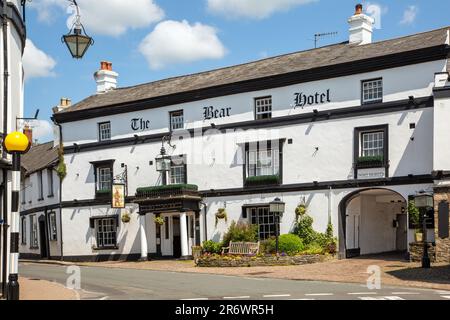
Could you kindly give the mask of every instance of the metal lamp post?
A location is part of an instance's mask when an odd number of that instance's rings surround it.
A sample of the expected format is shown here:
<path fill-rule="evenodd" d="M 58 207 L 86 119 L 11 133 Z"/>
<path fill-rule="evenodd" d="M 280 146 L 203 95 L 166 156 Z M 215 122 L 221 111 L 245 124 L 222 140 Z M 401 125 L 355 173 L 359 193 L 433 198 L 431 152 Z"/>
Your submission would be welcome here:
<path fill-rule="evenodd" d="M 21 154 L 25 154 L 31 148 L 31 143 L 25 134 L 18 132 L 14 132 L 8 135 L 7 135 L 3 142 L 3 146 L 7 153 L 12 154 L 12 192 L 11 215 L 10 251 L 9 272 L 10 272 L 7 287 L 7 300 L 19 300 L 18 264 L 19 256 L 19 227 L 20 223 L 19 208 L 20 186 L 21 170 L 20 158 Z"/>
<path fill-rule="evenodd" d="M 280 197 L 275 199 L 269 204 L 270 208 L 269 207 L 270 212 L 274 214 L 275 223 L 276 241 L 276 253 L 278 257 L 279 247 L 279 239 L 280 229 L 279 231 L 280 216 L 282 216 L 285 210 L 285 203 L 281 201 Z"/>
<path fill-rule="evenodd" d="M 171 164 L 171 157 L 167 155 L 166 156 L 166 151 L 163 144 L 161 149 L 160 154 L 156 159 L 156 170 L 161 173 L 162 177 L 162 185 L 167 185 L 167 174 L 170 170 Z"/>
<path fill-rule="evenodd" d="M 84 27 L 81 23 L 81 17 L 79 8 L 76 0 L 67 0 L 75 7 L 76 11 L 75 21 L 71 29 L 68 34 L 62 37 L 62 42 L 66 44 L 73 58 L 77 59 L 81 59 L 87 51 L 90 46 L 94 44 L 94 40 L 86 34 Z"/>
<path fill-rule="evenodd" d="M 420 211 L 422 215 L 423 219 L 422 223 L 423 231 L 423 246 L 424 244 L 423 251 L 422 264 L 422 268 L 430 268 L 431 264 L 428 252 L 427 231 L 427 220 L 426 213 L 428 208 L 434 208 L 434 199 L 432 194 L 421 193 L 415 197 L 415 205 Z"/>

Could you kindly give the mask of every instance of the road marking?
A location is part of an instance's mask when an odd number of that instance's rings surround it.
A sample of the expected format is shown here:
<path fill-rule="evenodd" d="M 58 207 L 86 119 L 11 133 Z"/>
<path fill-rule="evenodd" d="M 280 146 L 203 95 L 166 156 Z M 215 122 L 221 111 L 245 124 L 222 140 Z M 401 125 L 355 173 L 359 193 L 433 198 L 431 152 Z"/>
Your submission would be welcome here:
<path fill-rule="evenodd" d="M 393 295 L 418 295 L 421 293 L 413 292 L 392 292 Z"/>
<path fill-rule="evenodd" d="M 189 301 L 204 300 L 210 300 L 207 298 L 191 298 L 189 299 L 180 299 L 183 301 Z"/>
<path fill-rule="evenodd" d="M 435 292 L 437 293 L 436 294 L 444 295 L 449 294 L 450 294 L 450 291 L 439 290 Z"/>
<path fill-rule="evenodd" d="M 317 293 L 313 294 L 304 294 L 307 296 L 332 296 L 335 294 L 331 293 Z"/>
<path fill-rule="evenodd" d="M 450 299 L 450 296 L 441 296 L 441 297 L 446 299 Z"/>
<path fill-rule="evenodd" d="M 108 296 L 106 296 L 99 299 L 100 300 L 106 300 L 110 297 Z"/>
<path fill-rule="evenodd" d="M 224 297 L 224 299 L 248 299 L 251 297 L 249 296 L 240 296 L 236 297 Z"/>
<path fill-rule="evenodd" d="M 397 296 L 385 296 L 383 297 L 359 297 L 360 300 L 392 300 L 406 300 L 402 298 Z"/>
<path fill-rule="evenodd" d="M 360 292 L 358 293 L 348 293 L 348 295 L 377 295 L 377 292 Z"/>
<path fill-rule="evenodd" d="M 294 301 L 294 300 L 297 301 L 315 301 L 315 299 L 311 299 L 310 297 L 310 299 L 306 298 L 307 299 L 303 298 L 305 299 L 288 299 Z"/>
<path fill-rule="evenodd" d="M 264 298 L 269 298 L 284 297 L 289 297 L 292 295 L 288 294 L 281 294 L 277 295 L 263 295 Z"/>

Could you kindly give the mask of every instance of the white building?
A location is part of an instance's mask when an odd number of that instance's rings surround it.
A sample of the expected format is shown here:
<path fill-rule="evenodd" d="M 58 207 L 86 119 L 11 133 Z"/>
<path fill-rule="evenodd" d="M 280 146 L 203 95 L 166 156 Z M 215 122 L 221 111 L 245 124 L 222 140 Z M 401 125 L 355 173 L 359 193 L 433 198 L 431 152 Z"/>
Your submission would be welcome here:
<path fill-rule="evenodd" d="M 106 61 L 95 75 L 98 92 L 76 104 L 57 107 L 54 120 L 60 128 L 68 174 L 62 182 L 61 205 L 62 244 L 64 260 L 136 259 L 149 256 L 186 257 L 192 255 L 191 246 L 207 239 L 219 240 L 233 220 L 258 224 L 260 238 L 274 234 L 275 226 L 267 205 L 277 196 L 287 204 L 281 223 L 281 233 L 291 232 L 295 221 L 295 207 L 304 202 L 317 230 L 324 232 L 330 220 L 339 239 L 339 254 L 344 258 L 356 255 L 409 250 L 408 243 L 414 242 L 414 230 L 408 227 L 407 200 L 421 191 L 434 192 L 442 201 L 436 204 L 435 223 L 430 223 L 429 238 L 436 243 L 437 256 L 444 261 L 450 261 L 448 204 L 450 157 L 447 140 L 450 134 L 446 119 L 450 116 L 450 88 L 448 81 L 449 27 L 382 42 L 372 42 L 372 19 L 358 12 L 350 20 L 350 41 L 313 50 L 303 51 L 226 68 L 163 80 L 127 88 L 116 88 L 118 75 Z M 167 181 L 171 186 L 160 187 L 164 177 L 155 168 L 162 144 L 173 159 Z M 127 192 L 126 209 L 111 209 L 113 182 L 125 182 Z M 218 209 L 226 209 L 229 221 L 215 220 Z M 28 219 L 36 212 L 43 212 L 42 207 L 22 212 Z M 165 224 L 161 226 L 155 224 L 155 217 L 163 217 Z M 125 224 L 121 218 L 129 213 L 131 221 Z M 57 259 L 59 251 L 50 253 Z"/>
<path fill-rule="evenodd" d="M 0 67 L 1 71 L 0 82 L 0 139 L 3 140 L 4 135 L 16 130 L 16 117 L 23 117 L 23 92 L 24 84 L 23 77 L 22 56 L 25 45 L 26 35 L 23 12 L 24 1 L 16 0 L 0 0 L 1 19 L 2 23 L 0 35 Z M 6 283 L 8 276 L 8 265 L 6 263 L 10 248 L 8 237 L 8 225 L 10 220 L 11 208 L 11 159 L 5 152 L 1 146 L 1 151 L 0 170 L 1 168 L 0 182 L 0 283 Z"/>

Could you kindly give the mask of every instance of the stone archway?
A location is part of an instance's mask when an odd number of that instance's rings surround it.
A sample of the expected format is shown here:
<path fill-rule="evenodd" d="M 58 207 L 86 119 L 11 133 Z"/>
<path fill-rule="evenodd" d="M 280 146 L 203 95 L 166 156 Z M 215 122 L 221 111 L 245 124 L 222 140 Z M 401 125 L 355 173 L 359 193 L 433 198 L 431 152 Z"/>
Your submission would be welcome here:
<path fill-rule="evenodd" d="M 400 194 L 393 190 L 385 188 L 367 188 L 355 191 L 343 198 L 339 206 L 339 257 L 343 259 L 361 255 L 397 251 L 407 251 L 407 200 Z"/>

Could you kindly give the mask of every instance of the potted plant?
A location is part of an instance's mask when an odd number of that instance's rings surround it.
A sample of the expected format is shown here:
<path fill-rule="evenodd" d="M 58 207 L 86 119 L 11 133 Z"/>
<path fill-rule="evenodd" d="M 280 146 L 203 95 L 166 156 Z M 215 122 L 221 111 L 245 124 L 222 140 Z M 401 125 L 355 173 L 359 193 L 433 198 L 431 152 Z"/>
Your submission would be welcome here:
<path fill-rule="evenodd" d="M 156 225 L 160 226 L 164 225 L 164 219 L 162 217 L 158 216 L 159 217 L 155 217 L 154 222 L 155 220 Z"/>
<path fill-rule="evenodd" d="M 131 217 L 129 213 L 128 212 L 124 212 L 126 213 L 122 214 L 121 219 L 123 223 L 129 223 L 131 221 Z"/>
<path fill-rule="evenodd" d="M 227 219 L 227 213 L 225 209 L 223 208 L 219 208 L 215 216 L 216 220 L 216 227 L 217 225 L 219 220 L 225 220 L 225 222 L 229 221 Z"/>
<path fill-rule="evenodd" d="M 416 229 L 415 232 L 415 241 L 418 243 L 423 241 L 423 231 L 419 229 Z"/>
<path fill-rule="evenodd" d="M 363 156 L 358 158 L 357 160 L 357 164 L 358 168 L 373 168 L 382 167 L 384 163 L 384 157 L 380 155 L 381 156 Z"/>

